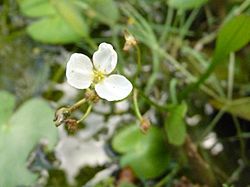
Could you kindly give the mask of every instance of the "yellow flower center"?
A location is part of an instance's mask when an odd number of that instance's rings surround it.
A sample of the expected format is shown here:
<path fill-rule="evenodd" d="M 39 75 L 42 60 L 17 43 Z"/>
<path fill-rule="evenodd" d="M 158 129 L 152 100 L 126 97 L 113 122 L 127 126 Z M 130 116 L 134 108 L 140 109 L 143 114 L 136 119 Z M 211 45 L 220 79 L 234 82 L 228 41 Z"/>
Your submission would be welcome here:
<path fill-rule="evenodd" d="M 93 83 L 96 84 L 102 81 L 105 77 L 105 76 L 102 72 L 95 70 L 94 71 Z"/>

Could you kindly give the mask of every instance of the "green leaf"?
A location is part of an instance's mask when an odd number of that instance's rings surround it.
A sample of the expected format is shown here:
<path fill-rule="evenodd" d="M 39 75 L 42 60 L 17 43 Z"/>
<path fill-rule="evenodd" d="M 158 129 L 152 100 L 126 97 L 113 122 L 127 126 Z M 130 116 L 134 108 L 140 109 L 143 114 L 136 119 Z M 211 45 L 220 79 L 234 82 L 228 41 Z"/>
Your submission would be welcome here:
<path fill-rule="evenodd" d="M 136 187 L 134 184 L 127 181 L 122 181 L 121 184 L 120 183 L 118 187 Z"/>
<path fill-rule="evenodd" d="M 222 109 L 226 111 L 227 112 L 231 113 L 231 114 L 242 118 L 250 121 L 250 98 L 248 97 L 244 98 L 242 98 L 231 101 L 225 102 L 221 102 L 214 100 L 210 101 L 210 102 L 214 107 L 218 109 Z"/>
<path fill-rule="evenodd" d="M 11 116 L 14 109 L 15 103 L 15 97 L 11 94 L 5 91 L 0 91 L 0 104 L 1 102 L 0 107 L 0 130 L 2 126 L 2 125 L 6 124 L 9 119 Z"/>
<path fill-rule="evenodd" d="M 185 140 L 186 134 L 186 126 L 184 120 L 185 115 L 187 111 L 187 106 L 184 102 L 183 104 L 173 106 L 169 111 L 169 114 L 165 122 L 164 128 L 165 128 L 169 142 L 170 143 L 174 145 L 179 146 L 183 144 Z"/>
<path fill-rule="evenodd" d="M 208 0 L 168 0 L 168 5 L 175 8 L 184 10 L 198 8 L 206 3 L 207 3 Z"/>
<path fill-rule="evenodd" d="M 241 15 L 236 17 L 235 17 L 223 25 L 219 31 L 218 36 L 216 43 L 216 48 L 213 57 L 212 61 L 204 74 L 193 84 L 189 86 L 180 94 L 179 98 L 184 99 L 187 95 L 187 94 L 198 88 L 202 83 L 206 81 L 206 80 L 214 70 L 216 66 L 226 58 L 229 54 L 229 53 L 234 52 L 240 49 L 246 45 L 250 40 L 250 33 L 249 35 L 250 27 L 250 16 L 246 15 Z"/>
<path fill-rule="evenodd" d="M 30 36 L 34 39 L 41 42 L 53 44 L 63 44 L 75 42 L 80 40 L 80 36 L 61 18 L 58 16 L 53 16 L 55 17 L 51 17 L 45 18 L 35 22 L 28 26 L 27 31 Z"/>
<path fill-rule="evenodd" d="M 133 150 L 135 146 L 135 142 L 140 142 L 145 136 L 142 132 L 141 134 L 137 126 L 133 127 L 135 128 L 130 127 L 124 130 L 123 130 L 115 136 L 115 137 L 112 141 L 112 147 L 119 153 L 125 153 Z M 134 138 L 129 138 L 127 137 L 132 137 Z M 125 140 L 127 141 L 124 141 Z"/>
<path fill-rule="evenodd" d="M 237 51 L 247 44 L 250 40 L 250 16 L 246 15 L 241 15 L 236 17 L 235 17 L 223 25 L 219 31 L 216 44 L 215 57 L 213 58 L 219 58 L 216 56 L 221 56 L 225 57 L 231 52 Z"/>
<path fill-rule="evenodd" d="M 88 27 L 83 16 L 80 11 L 81 10 L 70 1 L 66 0 L 51 0 L 52 3 L 59 14 L 65 21 L 68 25 L 72 27 L 72 28 L 79 36 L 84 37 L 88 35 Z"/>
<path fill-rule="evenodd" d="M 112 145 L 114 149 L 118 152 L 123 153 L 123 154 L 120 160 L 121 167 L 130 166 L 137 176 L 143 179 L 149 179 L 154 178 L 163 174 L 166 170 L 168 166 L 169 162 L 169 155 L 166 149 L 165 150 L 164 136 L 163 132 L 157 127 L 151 127 L 146 134 L 142 134 L 139 129 L 137 125 L 131 125 L 120 131 L 116 134 L 112 141 Z"/>
<path fill-rule="evenodd" d="M 92 10 L 93 12 L 94 10 L 94 16 L 100 21 L 107 24 L 112 25 L 117 21 L 119 17 L 119 13 L 118 10 L 119 10 L 117 6 L 113 0 L 87 0 L 86 2 Z"/>
<path fill-rule="evenodd" d="M 19 5 L 22 13 L 27 16 L 32 17 L 40 17 L 44 16 L 55 15 L 56 13 L 55 9 L 53 7 L 49 2 L 49 0 L 18 0 Z"/>
<path fill-rule="evenodd" d="M 44 100 L 40 99 L 32 99 L 23 104 L 12 116 L 9 121 L 9 123 L 5 125 L 5 128 L 0 128 L 0 148 L 1 152 L 0 157 L 0 171 L 1 175 L 0 186 L 14 186 L 23 185 L 27 186 L 33 183 L 37 176 L 37 175 L 30 172 L 27 168 L 27 158 L 30 152 L 38 142 L 42 139 L 46 139 L 50 149 L 56 143 L 57 139 L 57 130 L 54 126 L 52 121 L 53 117 L 53 111 Z M 10 103 L 9 107 L 12 105 Z"/>

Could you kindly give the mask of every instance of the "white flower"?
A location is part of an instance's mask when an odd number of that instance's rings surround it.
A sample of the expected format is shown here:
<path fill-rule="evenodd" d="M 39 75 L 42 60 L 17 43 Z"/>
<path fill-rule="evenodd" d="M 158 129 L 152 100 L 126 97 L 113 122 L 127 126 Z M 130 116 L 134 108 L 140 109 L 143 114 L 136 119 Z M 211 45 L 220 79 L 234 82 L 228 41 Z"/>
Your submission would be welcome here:
<path fill-rule="evenodd" d="M 113 49 L 112 45 L 105 43 L 101 43 L 98 48 L 98 49 L 93 55 L 93 65 L 91 61 L 87 56 L 83 54 L 77 53 L 72 54 L 67 64 L 66 73 L 67 80 L 70 85 L 78 89 L 86 89 L 93 85 L 98 96 L 109 101 L 114 101 L 121 100 L 128 96 L 132 90 L 132 85 L 129 80 L 125 77 L 121 75 L 116 74 L 108 75 L 115 69 L 117 62 L 117 52 Z"/>

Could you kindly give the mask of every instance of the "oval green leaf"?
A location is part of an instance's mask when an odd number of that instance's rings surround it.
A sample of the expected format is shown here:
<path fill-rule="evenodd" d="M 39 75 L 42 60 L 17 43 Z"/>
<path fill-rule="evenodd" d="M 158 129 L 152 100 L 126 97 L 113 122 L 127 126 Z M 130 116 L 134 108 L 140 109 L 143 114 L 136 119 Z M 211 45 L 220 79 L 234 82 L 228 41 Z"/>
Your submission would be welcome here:
<path fill-rule="evenodd" d="M 28 26 L 27 31 L 30 36 L 34 39 L 41 42 L 53 44 L 65 44 L 75 42 L 80 40 L 81 39 L 79 35 L 60 17 L 58 16 L 54 16 L 56 17 L 51 17 L 45 18 L 35 22 Z"/>
<path fill-rule="evenodd" d="M 51 0 L 52 3 L 55 8 L 59 14 L 65 21 L 79 36 L 84 37 L 88 35 L 88 27 L 83 16 L 80 11 L 81 10 L 70 1 L 66 0 Z"/>
<path fill-rule="evenodd" d="M 28 186 L 32 184 L 38 176 L 27 169 L 27 158 L 31 151 L 38 142 L 42 139 L 46 139 L 50 148 L 56 144 L 57 138 L 57 130 L 54 125 L 52 121 L 53 117 L 53 111 L 44 100 L 40 99 L 33 99 L 23 104 L 14 114 L 13 114 L 5 128 L 0 128 L 0 149 L 2 154 L 0 154 L 0 171 L 1 175 L 0 186 L 7 187 L 23 185 L 24 186 Z"/>
<path fill-rule="evenodd" d="M 142 179 L 151 179 L 161 175 L 165 172 L 168 166 L 169 162 L 169 154 L 165 148 L 164 137 L 163 132 L 159 128 L 155 127 L 151 127 L 147 133 L 148 134 L 142 134 L 139 129 L 137 125 L 133 125 L 121 130 L 121 131 L 116 134 L 112 141 L 112 145 L 114 149 L 118 152 L 123 153 L 123 154 L 120 160 L 121 167 L 129 166 L 132 168 L 136 175 Z"/>
<path fill-rule="evenodd" d="M 229 21 L 223 25 L 219 31 L 216 43 L 216 48 L 214 58 L 218 58 L 218 56 L 223 56 L 223 57 L 227 56 L 230 52 L 232 52 L 236 51 L 240 49 L 248 43 L 249 43 L 250 39 L 250 16 L 246 15 L 241 15 L 233 18 Z"/>
<path fill-rule="evenodd" d="M 49 0 L 18 0 L 18 3 L 20 7 L 22 13 L 27 16 L 32 17 L 37 17 L 48 16 L 55 15 L 56 13 L 55 9 L 53 7 L 50 3 Z"/>
<path fill-rule="evenodd" d="M 185 140 L 186 136 L 186 125 L 184 121 L 184 118 L 187 111 L 187 106 L 184 102 L 183 104 L 173 106 L 170 110 L 169 108 L 169 114 L 165 122 L 164 127 L 167 134 L 168 139 L 169 143 L 174 145 L 179 146 L 183 144 Z"/>

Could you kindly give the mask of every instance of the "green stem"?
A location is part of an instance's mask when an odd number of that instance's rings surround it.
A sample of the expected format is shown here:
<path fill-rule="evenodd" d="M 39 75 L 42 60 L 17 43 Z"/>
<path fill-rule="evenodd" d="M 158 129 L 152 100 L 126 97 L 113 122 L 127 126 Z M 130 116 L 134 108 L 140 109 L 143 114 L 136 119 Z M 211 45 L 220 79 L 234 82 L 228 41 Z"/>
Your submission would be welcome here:
<path fill-rule="evenodd" d="M 241 136 L 242 132 L 240 126 L 240 124 L 237 118 L 233 115 L 232 118 L 233 116 L 233 120 L 237 131 L 237 135 L 239 139 L 240 145 L 241 156 L 243 160 L 244 163 L 248 163 L 248 161 L 245 150 L 245 143 L 242 137 Z"/>
<path fill-rule="evenodd" d="M 154 186 L 156 187 L 160 187 L 166 185 L 164 184 L 168 184 L 179 171 L 180 170 L 180 166 L 178 165 L 176 165 L 171 172 L 167 175 L 159 182 Z"/>
<path fill-rule="evenodd" d="M 133 101 L 135 112 L 136 115 L 139 120 L 142 120 L 142 116 L 140 112 L 137 99 L 138 93 L 137 89 L 135 88 L 134 87 L 133 94 Z"/>
<path fill-rule="evenodd" d="M 169 107 L 161 105 L 160 105 L 152 100 L 148 97 L 142 92 L 139 92 L 140 95 L 144 98 L 146 102 L 154 107 L 160 111 L 161 111 L 165 112 L 169 110 Z"/>
<path fill-rule="evenodd" d="M 153 70 L 152 74 L 149 79 L 146 87 L 145 90 L 146 93 L 149 93 L 155 82 L 159 73 L 159 58 L 157 54 L 153 51 L 152 50 L 153 55 L 152 53 L 153 57 Z"/>
<path fill-rule="evenodd" d="M 159 43 L 162 44 L 164 43 L 170 30 L 171 23 L 173 19 L 174 12 L 173 8 L 172 8 L 168 6 L 166 21 L 164 25 L 164 28 L 162 34 L 160 38 Z"/>
<path fill-rule="evenodd" d="M 176 92 L 177 79 L 173 78 L 170 82 L 170 96 L 173 104 L 176 104 L 174 105 L 178 104 L 178 102 Z"/>
<path fill-rule="evenodd" d="M 249 139 L 250 137 L 250 133 L 241 133 L 239 137 L 238 138 L 238 136 L 233 136 L 226 139 L 226 140 L 231 141 L 237 141 L 238 139 L 240 137 L 245 139 Z"/>
<path fill-rule="evenodd" d="M 187 81 L 188 82 L 192 82 L 196 81 L 196 78 L 179 63 L 179 62 L 166 52 L 159 48 L 156 50 L 162 57 L 166 58 L 166 60 L 174 66 L 176 70 L 179 70 L 185 77 L 186 75 Z M 214 98 L 217 100 L 220 100 L 220 97 L 215 93 L 213 93 L 215 92 L 204 85 L 202 85 L 201 88 L 205 93 Z"/>
<path fill-rule="evenodd" d="M 246 167 L 244 163 L 243 162 L 239 162 L 239 166 L 238 167 L 232 174 L 227 181 L 227 184 L 232 184 L 234 182 L 239 180 L 240 175 L 245 168 Z"/>
<path fill-rule="evenodd" d="M 199 9 L 194 9 L 189 16 L 186 22 L 185 23 L 181 28 L 181 34 L 180 32 L 181 39 L 183 39 L 188 31 L 191 25 L 195 19 L 199 11 Z"/>
<path fill-rule="evenodd" d="M 216 115 L 205 130 L 204 131 L 200 138 L 199 142 L 203 140 L 208 134 L 208 133 L 212 131 L 212 130 L 221 118 L 222 116 L 225 112 L 225 108 L 222 108 Z"/>
<path fill-rule="evenodd" d="M 76 103 L 70 107 L 69 108 L 68 110 L 69 112 L 70 113 L 77 109 L 83 104 L 87 101 L 86 100 L 84 97 L 82 100 L 80 100 Z"/>
<path fill-rule="evenodd" d="M 90 104 L 87 109 L 85 113 L 82 117 L 82 118 L 77 121 L 77 123 L 79 123 L 84 120 L 85 120 L 87 116 L 88 116 L 92 109 L 92 104 Z"/>
<path fill-rule="evenodd" d="M 186 47 L 183 47 L 183 51 L 187 56 L 191 56 L 197 60 L 200 64 L 201 67 L 198 69 L 203 70 L 199 72 L 202 73 L 209 63 L 203 56 L 202 54 L 188 46 L 184 46 Z M 222 87 L 221 86 L 218 80 L 215 75 L 212 75 L 211 78 L 210 82 L 208 83 L 212 82 L 212 84 L 210 84 L 216 91 L 219 95 L 221 97 L 225 97 L 225 94 Z"/>
<path fill-rule="evenodd" d="M 231 18 L 240 14 L 248 8 L 250 4 L 250 0 L 247 0 L 243 1 L 241 5 L 235 9 L 232 10 L 227 16 L 224 20 L 224 23 L 230 20 Z"/>
<path fill-rule="evenodd" d="M 233 91 L 234 77 L 234 73 L 235 61 L 235 57 L 234 53 L 230 53 L 230 57 L 228 69 L 228 87 L 227 98 L 230 100 L 232 100 Z"/>

